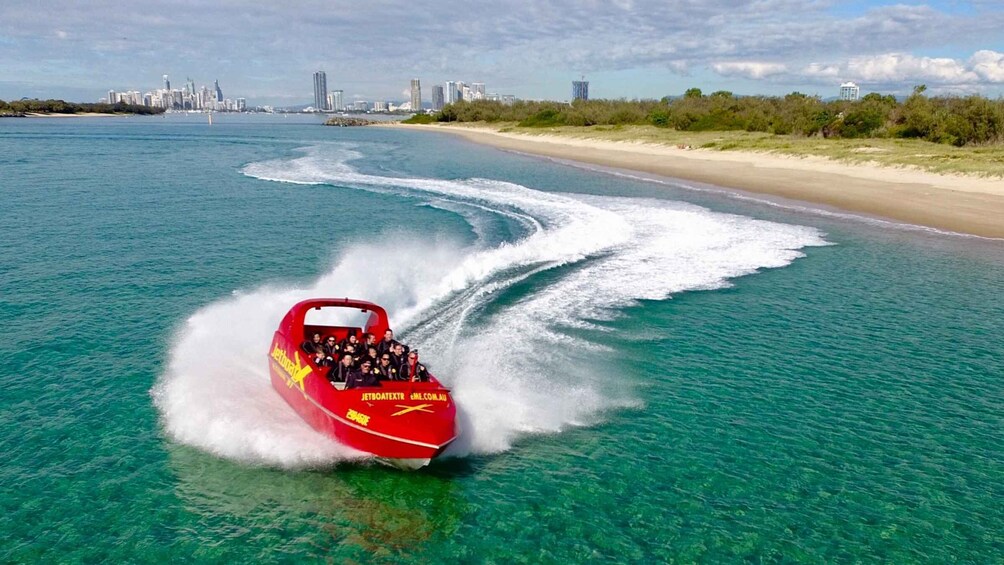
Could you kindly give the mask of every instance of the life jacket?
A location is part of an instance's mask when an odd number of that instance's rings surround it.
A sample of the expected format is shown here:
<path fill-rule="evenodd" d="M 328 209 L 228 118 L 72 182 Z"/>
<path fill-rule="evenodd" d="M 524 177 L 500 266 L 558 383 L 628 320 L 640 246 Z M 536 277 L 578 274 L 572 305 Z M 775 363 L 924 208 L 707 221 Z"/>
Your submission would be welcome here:
<path fill-rule="evenodd" d="M 327 377 L 330 382 L 346 382 L 349 376 L 354 369 L 350 366 L 346 367 L 343 363 L 340 362 L 332 367 L 328 373 Z"/>
<path fill-rule="evenodd" d="M 406 380 L 413 382 L 426 382 L 429 380 L 427 368 L 419 362 L 416 351 L 416 361 L 414 365 L 408 364 L 405 365 L 406 371 Z"/>

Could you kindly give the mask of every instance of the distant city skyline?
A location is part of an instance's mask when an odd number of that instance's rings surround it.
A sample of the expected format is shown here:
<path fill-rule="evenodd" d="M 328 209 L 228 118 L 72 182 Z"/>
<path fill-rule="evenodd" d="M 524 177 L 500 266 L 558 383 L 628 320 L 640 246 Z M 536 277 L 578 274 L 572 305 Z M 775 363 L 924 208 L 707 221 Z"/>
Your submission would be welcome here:
<path fill-rule="evenodd" d="M 248 109 L 246 97 L 225 98 L 218 79 L 214 80 L 212 89 L 205 85 L 197 90 L 194 79 L 186 78 L 183 88 L 173 88 L 168 74 L 162 75 L 163 87 L 144 91 L 134 89 L 124 90 L 109 89 L 104 97 L 96 100 L 98 102 L 106 102 L 112 104 L 122 103 L 175 110 L 200 111 L 235 111 L 242 112 Z M 74 101 L 75 102 L 90 102 L 90 100 Z"/>
<path fill-rule="evenodd" d="M 425 102 L 430 103 L 430 88 L 463 77 L 475 77 L 489 85 L 488 92 L 510 93 L 524 99 L 570 100 L 569 82 L 584 74 L 590 78 L 590 98 L 654 98 L 681 94 L 689 87 L 749 94 L 781 94 L 796 91 L 832 97 L 843 82 L 855 82 L 862 92 L 908 94 L 918 83 L 927 85 L 929 93 L 981 93 L 995 98 L 1004 92 L 1004 5 L 980 0 L 934 0 L 911 4 L 881 0 L 805 2 L 793 0 L 715 0 L 680 4 L 651 0 L 583 5 L 567 0 L 487 4 L 476 10 L 444 12 L 397 0 L 381 0 L 379 19 L 364 10 L 333 9 L 322 0 L 309 0 L 291 5 L 269 5 L 220 0 L 208 5 L 149 0 L 141 17 L 110 0 L 69 3 L 43 11 L 31 0 L 6 0 L 0 10 L 0 30 L 0 43 L 5 55 L 0 65 L 0 98 L 38 97 L 85 101 L 103 97 L 108 90 L 134 91 L 160 75 L 216 77 L 231 91 L 243 93 L 250 105 L 310 105 L 313 86 L 302 78 L 321 68 L 336 78 L 348 106 L 356 100 L 410 100 L 408 81 L 418 76 L 427 88 Z M 534 26 L 531 22 L 561 18 L 561 26 Z"/>

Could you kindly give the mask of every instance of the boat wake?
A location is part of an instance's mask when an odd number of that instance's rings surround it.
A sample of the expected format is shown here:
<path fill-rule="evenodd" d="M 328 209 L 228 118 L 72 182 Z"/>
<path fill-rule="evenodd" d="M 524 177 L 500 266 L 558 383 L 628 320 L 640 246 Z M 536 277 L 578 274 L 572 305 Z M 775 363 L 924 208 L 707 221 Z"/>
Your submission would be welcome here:
<path fill-rule="evenodd" d="M 631 382 L 616 369 L 618 360 L 603 343 L 604 321 L 644 299 L 663 300 L 678 292 L 726 287 L 732 278 L 790 264 L 806 246 L 826 245 L 818 230 L 719 213 L 684 203 L 658 200 L 549 193 L 516 184 L 486 179 L 449 180 L 387 177 L 360 173 L 349 162 L 360 155 L 342 145 L 323 145 L 305 149 L 299 157 L 248 164 L 243 171 L 248 176 L 277 182 L 330 185 L 416 198 L 463 216 L 478 237 L 474 245 L 453 241 L 423 241 L 412 234 L 387 235 L 374 242 L 346 247 L 331 270 L 306 288 L 268 286 L 211 303 L 191 316 L 179 331 L 170 353 L 169 367 L 152 392 L 168 433 L 176 440 L 235 460 L 290 468 L 331 465 L 365 456 L 315 433 L 272 391 L 264 356 L 278 321 L 295 301 L 314 296 L 352 296 L 386 306 L 398 335 L 422 348 L 423 358 L 454 393 L 463 433 L 447 454 L 492 453 L 507 450 L 517 438 L 529 434 L 558 432 L 569 427 L 596 423 L 608 410 L 638 405 Z M 524 235 L 511 241 L 492 241 L 484 227 L 500 217 L 519 226 Z"/>

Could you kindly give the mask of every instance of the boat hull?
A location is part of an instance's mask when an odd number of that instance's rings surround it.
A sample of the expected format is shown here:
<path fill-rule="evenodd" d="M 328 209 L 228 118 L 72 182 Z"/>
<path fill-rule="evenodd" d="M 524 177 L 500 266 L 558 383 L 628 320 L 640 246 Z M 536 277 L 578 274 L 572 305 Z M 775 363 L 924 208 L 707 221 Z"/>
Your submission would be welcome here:
<path fill-rule="evenodd" d="M 449 391 L 432 376 L 428 382 L 383 381 L 379 387 L 363 387 L 340 391 L 326 379 L 327 369 L 313 365 L 299 347 L 303 333 L 303 315 L 298 309 L 313 307 L 317 301 L 306 301 L 293 308 L 275 333 L 269 355 L 270 376 L 273 386 L 290 406 L 314 429 L 347 446 L 376 456 L 380 461 L 405 469 L 419 468 L 441 454 L 457 438 L 456 409 Z M 366 330 L 386 324 L 384 312 L 374 305 L 352 301 L 353 307 L 365 304 L 379 314 Z M 289 330 L 289 326 L 299 328 L 299 332 Z"/>
<path fill-rule="evenodd" d="M 391 466 L 406 469 L 414 469 L 423 466 L 442 453 L 449 444 L 456 439 L 455 425 L 443 426 L 441 434 L 415 434 L 403 426 L 385 425 L 373 428 L 372 404 L 347 398 L 339 402 L 330 402 L 327 407 L 296 387 L 289 387 L 284 377 L 273 373 L 272 384 L 284 399 L 311 427 L 338 442 L 358 450 L 375 455 L 381 462 L 388 461 Z M 371 417 L 365 426 L 358 422 L 364 418 L 355 415 Z M 401 459 L 401 463 L 390 462 Z M 416 466 L 417 461 L 424 462 Z M 359 391 L 371 389 L 355 389 Z M 405 399 L 409 396 L 405 391 Z M 338 391 L 348 393 L 353 391 Z"/>

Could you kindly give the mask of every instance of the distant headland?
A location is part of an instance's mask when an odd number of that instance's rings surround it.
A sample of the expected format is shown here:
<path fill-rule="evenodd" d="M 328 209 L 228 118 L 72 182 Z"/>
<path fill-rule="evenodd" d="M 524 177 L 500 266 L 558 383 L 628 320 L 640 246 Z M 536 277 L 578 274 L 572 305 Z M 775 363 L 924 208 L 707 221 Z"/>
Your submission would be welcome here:
<path fill-rule="evenodd" d="M 163 113 L 165 109 L 139 105 L 120 103 L 111 104 L 103 103 L 75 103 L 52 99 L 47 100 L 27 99 L 12 101 L 0 100 L 0 117 L 68 116 L 119 115 L 154 115 Z"/>
<path fill-rule="evenodd" d="M 364 126 L 373 125 L 381 122 L 361 118 L 342 116 L 334 116 L 325 121 L 324 125 L 329 126 L 345 127 Z"/>

